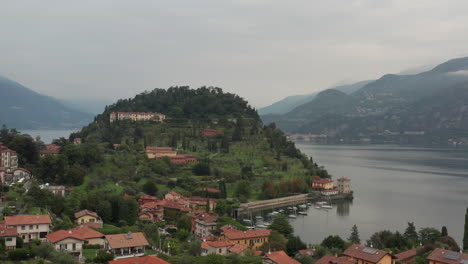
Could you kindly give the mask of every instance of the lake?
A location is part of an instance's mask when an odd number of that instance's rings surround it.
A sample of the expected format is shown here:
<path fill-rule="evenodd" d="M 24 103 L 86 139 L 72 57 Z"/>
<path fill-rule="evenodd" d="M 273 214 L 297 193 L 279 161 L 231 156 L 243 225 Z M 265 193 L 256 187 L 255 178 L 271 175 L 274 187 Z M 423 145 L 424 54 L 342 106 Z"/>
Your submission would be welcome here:
<path fill-rule="evenodd" d="M 468 204 L 468 150 L 456 149 L 389 146 L 365 146 L 321 145 L 302 143 L 297 142 L 297 147 L 310 156 L 320 165 L 325 166 L 334 179 L 342 177 L 347 177 L 351 179 L 351 186 L 355 193 L 353 202 L 342 202 L 329 211 L 308 208 L 308 216 L 299 216 L 291 221 L 296 233 L 307 243 L 320 243 L 327 235 L 339 235 L 345 239 L 349 238 L 351 227 L 356 223 L 363 243 L 376 231 L 387 230 L 404 232 L 408 222 L 414 222 L 417 228 L 426 227 L 434 227 L 440 229 L 443 225 L 447 226 L 448 232 L 461 246 L 466 208 Z"/>
<path fill-rule="evenodd" d="M 53 139 L 57 139 L 61 137 L 67 138 L 68 139 L 71 133 L 79 131 L 79 129 L 75 129 L 77 130 L 17 130 L 21 132 L 21 133 L 28 134 L 34 138 L 38 136 L 40 136 L 42 141 L 47 144 L 51 143 Z"/>

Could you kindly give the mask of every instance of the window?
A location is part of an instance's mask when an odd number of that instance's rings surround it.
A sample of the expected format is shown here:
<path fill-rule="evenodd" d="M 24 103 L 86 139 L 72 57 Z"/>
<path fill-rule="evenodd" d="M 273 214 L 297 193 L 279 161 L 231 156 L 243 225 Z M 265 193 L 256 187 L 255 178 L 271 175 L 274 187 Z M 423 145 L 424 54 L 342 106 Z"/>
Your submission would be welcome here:
<path fill-rule="evenodd" d="M 36 229 L 39 229 L 38 225 L 36 225 Z"/>
<path fill-rule="evenodd" d="M 12 240 L 12 238 L 6 238 L 7 243 L 8 242 L 11 242 Z"/>
<path fill-rule="evenodd" d="M 31 231 L 33 229 L 33 225 L 30 225 L 29 228 Z"/>
<path fill-rule="evenodd" d="M 219 253 L 223 252 L 222 251 L 221 247 L 219 250 Z"/>
<path fill-rule="evenodd" d="M 21 226 L 21 230 L 25 230 L 25 226 Z"/>
<path fill-rule="evenodd" d="M 73 243 L 72 246 L 72 250 L 74 250 L 75 252 L 76 248 L 76 243 Z"/>

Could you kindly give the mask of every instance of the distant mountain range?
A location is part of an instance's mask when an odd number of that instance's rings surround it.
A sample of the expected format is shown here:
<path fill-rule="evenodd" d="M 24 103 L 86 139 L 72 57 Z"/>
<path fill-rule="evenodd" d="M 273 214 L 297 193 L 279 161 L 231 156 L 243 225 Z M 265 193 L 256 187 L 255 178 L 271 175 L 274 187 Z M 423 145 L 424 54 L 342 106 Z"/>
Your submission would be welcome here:
<path fill-rule="evenodd" d="M 0 125 L 6 125 L 10 128 L 25 129 L 69 129 L 82 127 L 93 120 L 93 115 L 76 110 L 66 106 L 58 100 L 52 97 L 42 95 L 16 82 L 0 76 Z"/>
<path fill-rule="evenodd" d="M 275 122 L 278 127 L 289 133 L 306 134 L 321 134 L 326 135 L 326 141 L 333 143 L 341 142 L 346 143 L 369 142 L 373 143 L 446 144 L 468 144 L 468 57 L 451 60 L 443 63 L 428 71 L 411 75 L 399 75 L 389 74 L 366 84 L 352 93 L 348 94 L 337 89 L 330 89 L 319 93 L 311 100 L 283 114 L 269 115 L 261 115 L 265 123 Z"/>

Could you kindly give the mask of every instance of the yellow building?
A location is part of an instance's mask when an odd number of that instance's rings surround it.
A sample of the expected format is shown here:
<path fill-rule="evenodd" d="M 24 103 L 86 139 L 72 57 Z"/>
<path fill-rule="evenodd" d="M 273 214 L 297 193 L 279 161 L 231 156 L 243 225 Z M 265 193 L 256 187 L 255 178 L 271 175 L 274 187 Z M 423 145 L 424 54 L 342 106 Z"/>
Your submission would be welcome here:
<path fill-rule="evenodd" d="M 315 179 L 314 177 L 312 184 L 312 188 L 316 190 L 330 190 L 334 189 L 334 181 L 330 179 L 316 177 Z"/>
<path fill-rule="evenodd" d="M 87 210 L 81 210 L 83 211 L 76 212 L 75 215 L 75 220 L 77 224 L 81 225 L 89 223 L 93 223 L 100 224 L 102 227 L 102 222 L 101 218 L 97 215 L 97 213 Z"/>
<path fill-rule="evenodd" d="M 383 250 L 376 249 L 357 244 L 353 244 L 353 245 L 346 249 L 346 250 L 343 254 L 348 260 L 353 262 L 357 264 L 395 264 L 395 257 L 388 252 Z"/>
<path fill-rule="evenodd" d="M 250 248 L 254 250 L 258 250 L 265 242 L 268 242 L 269 237 L 271 233 L 271 230 L 252 230 L 244 231 L 233 229 L 225 229 L 223 234 L 224 240 L 233 242 L 245 245 Z"/>

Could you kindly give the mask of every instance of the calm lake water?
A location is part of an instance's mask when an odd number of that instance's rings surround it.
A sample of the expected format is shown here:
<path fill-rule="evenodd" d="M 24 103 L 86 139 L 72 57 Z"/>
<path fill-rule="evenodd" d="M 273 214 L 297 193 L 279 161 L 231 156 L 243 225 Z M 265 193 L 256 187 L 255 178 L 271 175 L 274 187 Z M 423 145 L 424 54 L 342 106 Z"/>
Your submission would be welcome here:
<path fill-rule="evenodd" d="M 319 243 L 327 236 L 331 234 L 339 235 L 343 238 L 349 238 L 351 226 L 357 224 L 362 240 L 367 240 L 373 233 L 384 229 L 388 230 L 404 232 L 408 222 L 415 222 L 416 228 L 427 227 L 435 227 L 439 229 L 444 225 L 448 227 L 448 233 L 461 245 L 464 227 L 464 220 L 466 209 L 468 205 L 468 150 L 454 149 L 389 146 L 352 146 L 320 145 L 301 143 L 296 143 L 297 147 L 327 169 L 332 174 L 334 179 L 342 177 L 347 177 L 351 179 L 351 186 L 355 193 L 354 201 L 334 205 L 333 209 L 327 211 L 309 208 L 307 216 L 299 216 L 291 221 L 296 233 L 307 243 Z"/>
<path fill-rule="evenodd" d="M 76 130 L 19 130 L 21 133 L 28 134 L 34 138 L 36 138 L 36 136 L 40 136 L 42 140 L 44 143 L 49 144 L 51 143 L 53 139 L 57 139 L 61 137 L 68 138 L 71 133 L 78 131 L 78 129 Z"/>

